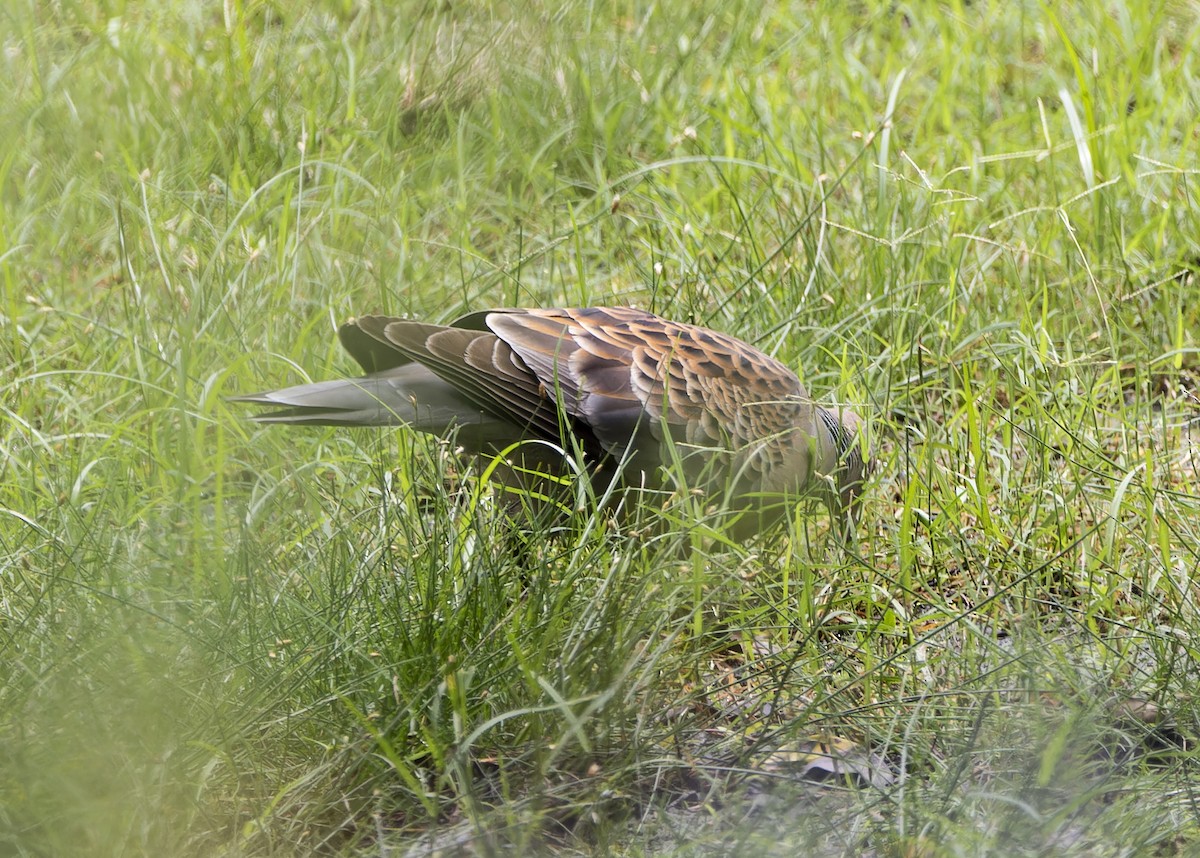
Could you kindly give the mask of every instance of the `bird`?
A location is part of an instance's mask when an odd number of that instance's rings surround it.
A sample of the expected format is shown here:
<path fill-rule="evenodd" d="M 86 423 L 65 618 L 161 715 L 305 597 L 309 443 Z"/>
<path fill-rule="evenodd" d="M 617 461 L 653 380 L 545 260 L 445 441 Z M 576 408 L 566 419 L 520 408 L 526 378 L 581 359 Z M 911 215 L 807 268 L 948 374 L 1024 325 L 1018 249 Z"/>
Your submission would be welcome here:
<path fill-rule="evenodd" d="M 470 313 L 444 325 L 379 315 L 365 315 L 344 323 L 337 332 L 341 344 L 366 373 L 362 377 L 323 381 L 230 398 L 273 409 L 252 416 L 259 423 L 342 426 L 401 426 L 452 439 L 463 453 L 519 460 L 511 472 L 562 475 L 580 458 L 599 494 L 624 496 L 631 490 L 668 491 L 682 487 L 703 493 L 728 514 L 721 527 L 734 539 L 747 539 L 780 523 L 801 500 L 822 500 L 848 540 L 856 529 L 863 485 L 873 466 L 861 416 L 848 408 L 819 406 L 794 372 L 780 361 L 728 334 L 632 308 L 599 307 L 495 309 Z"/>

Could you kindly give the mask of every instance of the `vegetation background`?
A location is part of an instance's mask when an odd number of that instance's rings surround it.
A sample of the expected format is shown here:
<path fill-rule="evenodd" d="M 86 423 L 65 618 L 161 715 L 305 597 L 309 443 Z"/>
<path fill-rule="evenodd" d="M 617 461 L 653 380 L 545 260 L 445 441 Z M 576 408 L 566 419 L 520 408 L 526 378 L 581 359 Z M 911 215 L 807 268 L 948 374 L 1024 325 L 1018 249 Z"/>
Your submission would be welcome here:
<path fill-rule="evenodd" d="M 611 2 L 157 2 L 6 0 L 0 17 L 0 855 L 488 854 L 515 849 L 573 854 L 1190 855 L 1199 841 L 1200 778 L 1191 744 L 1198 720 L 1197 286 L 1200 9 L 1194 2 Z M 819 515 L 743 546 L 706 527 L 703 498 L 683 498 L 620 532 L 590 510 L 585 486 L 569 529 L 533 520 L 518 534 L 505 526 L 486 481 L 439 443 L 403 432 L 257 428 L 223 396 L 355 371 L 333 337 L 339 320 L 372 311 L 442 320 L 491 305 L 633 304 L 740 335 L 798 368 L 813 391 L 868 413 L 878 458 L 857 552 L 842 550 Z"/>

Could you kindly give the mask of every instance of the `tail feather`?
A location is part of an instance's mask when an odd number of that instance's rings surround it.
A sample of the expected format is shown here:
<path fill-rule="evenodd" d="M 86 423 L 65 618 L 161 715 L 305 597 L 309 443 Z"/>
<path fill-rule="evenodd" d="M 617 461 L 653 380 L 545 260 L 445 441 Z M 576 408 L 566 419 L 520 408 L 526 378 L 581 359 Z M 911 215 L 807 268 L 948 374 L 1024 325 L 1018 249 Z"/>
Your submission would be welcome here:
<path fill-rule="evenodd" d="M 520 430 L 511 423 L 488 414 L 426 368 L 417 364 L 405 365 L 353 379 L 327 381 L 232 397 L 231 401 L 251 403 L 275 409 L 253 416 L 257 422 L 275 424 L 347 426 L 407 426 L 423 432 L 444 435 L 457 428 L 459 443 L 475 449 L 513 441 L 520 437 Z"/>

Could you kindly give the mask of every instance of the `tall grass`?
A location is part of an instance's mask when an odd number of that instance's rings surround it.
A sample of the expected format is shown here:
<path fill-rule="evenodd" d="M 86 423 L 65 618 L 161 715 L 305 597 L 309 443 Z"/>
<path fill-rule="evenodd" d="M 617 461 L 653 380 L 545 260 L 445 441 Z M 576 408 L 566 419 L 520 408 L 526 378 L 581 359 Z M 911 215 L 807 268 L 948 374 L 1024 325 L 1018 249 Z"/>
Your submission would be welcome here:
<path fill-rule="evenodd" d="M 696 4 L 14 3 L 0 9 L 0 364 L 0 849 L 11 854 L 273 855 L 526 850 L 638 854 L 1185 854 L 1195 842 L 1197 471 L 1195 462 L 1197 286 L 1197 24 L 1187 4 Z M 729 544 L 697 497 L 681 497 L 620 528 L 599 513 L 586 485 L 566 520 L 532 517 L 515 525 L 490 482 L 448 444 L 402 432 L 256 428 L 223 396 L 355 372 L 332 333 L 344 317 L 374 311 L 444 320 L 488 305 L 633 304 L 737 334 L 795 366 L 815 393 L 867 412 L 878 462 L 856 551 L 845 552 L 818 514 L 748 544 Z M 813 786 L 814 742 L 845 748 L 831 786 Z"/>

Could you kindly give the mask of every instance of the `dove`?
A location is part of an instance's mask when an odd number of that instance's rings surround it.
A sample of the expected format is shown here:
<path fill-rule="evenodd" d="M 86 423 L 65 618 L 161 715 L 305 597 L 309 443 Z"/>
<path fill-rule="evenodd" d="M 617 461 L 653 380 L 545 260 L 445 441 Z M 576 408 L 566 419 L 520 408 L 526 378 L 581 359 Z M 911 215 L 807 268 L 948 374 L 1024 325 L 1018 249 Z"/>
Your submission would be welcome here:
<path fill-rule="evenodd" d="M 304 384 L 230 399 L 274 409 L 253 416 L 260 423 L 348 426 L 401 426 L 452 439 L 466 453 L 520 460 L 517 471 L 568 474 L 568 458 L 581 454 L 589 477 L 603 490 L 685 488 L 705 492 L 719 508 L 732 514 L 724 526 L 733 538 L 746 538 L 774 526 L 805 498 L 823 500 L 848 540 L 855 531 L 861 492 L 871 464 L 860 415 L 845 408 L 823 408 L 813 401 L 796 373 L 776 359 L 732 336 L 632 308 L 591 307 L 543 309 L 498 309 L 471 313 L 445 325 L 374 315 L 357 317 L 338 328 L 340 342 L 366 374 L 361 377 Z"/>

